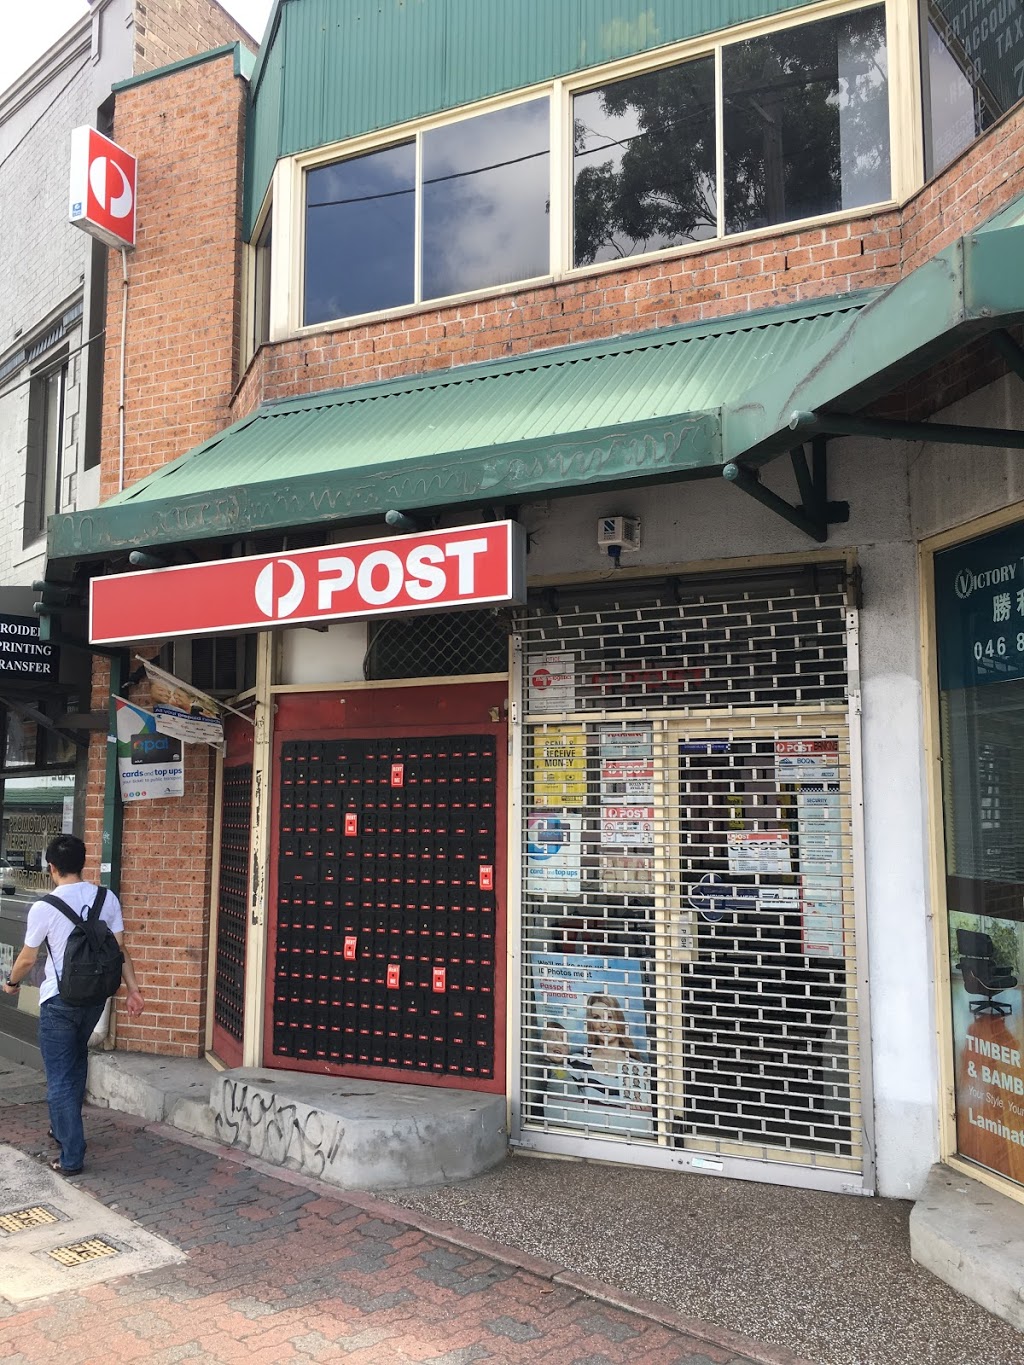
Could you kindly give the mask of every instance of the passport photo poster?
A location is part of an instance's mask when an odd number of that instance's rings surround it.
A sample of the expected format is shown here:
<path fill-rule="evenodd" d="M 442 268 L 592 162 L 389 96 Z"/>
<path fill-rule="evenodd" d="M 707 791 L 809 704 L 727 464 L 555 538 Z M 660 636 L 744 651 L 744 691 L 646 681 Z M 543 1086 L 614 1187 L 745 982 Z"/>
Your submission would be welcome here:
<path fill-rule="evenodd" d="M 159 732 L 155 715 L 121 698 L 115 698 L 116 718 L 116 740 L 121 797 L 124 802 L 183 796 L 184 784 L 182 740 Z"/>
<path fill-rule="evenodd" d="M 1015 921 L 954 911 L 949 916 L 957 1114 L 957 1143 L 960 1154 L 1016 1181 L 1024 1181 L 1024 1032 L 1022 978 L 1024 926 Z"/>

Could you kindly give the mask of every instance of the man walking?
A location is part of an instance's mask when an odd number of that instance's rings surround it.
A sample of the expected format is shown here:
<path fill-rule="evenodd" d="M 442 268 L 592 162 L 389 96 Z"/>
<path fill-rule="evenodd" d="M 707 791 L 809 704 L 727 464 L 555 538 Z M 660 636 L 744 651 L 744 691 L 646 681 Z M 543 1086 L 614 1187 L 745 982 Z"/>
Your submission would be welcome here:
<path fill-rule="evenodd" d="M 75 926 L 59 909 L 40 899 L 29 908 L 25 944 L 13 965 L 3 990 L 13 995 L 35 963 L 40 946 L 46 941 L 48 952 L 40 993 L 39 1044 L 46 1075 L 51 1137 L 60 1145 L 60 1156 L 50 1163 L 53 1169 L 69 1176 L 81 1172 L 85 1154 L 82 1114 L 88 1071 L 88 1042 L 103 1012 L 104 1004 L 72 1005 L 61 997 L 58 986 L 63 967 L 65 949 Z M 97 896 L 98 888 L 81 877 L 87 852 L 82 839 L 63 833 L 49 842 L 44 855 L 58 898 L 77 915 L 84 919 Z M 127 988 L 128 1014 L 138 1016 L 145 1007 L 125 943 L 121 906 L 116 896 L 107 890 L 100 911 L 100 919 L 110 927 L 123 954 L 122 976 Z"/>

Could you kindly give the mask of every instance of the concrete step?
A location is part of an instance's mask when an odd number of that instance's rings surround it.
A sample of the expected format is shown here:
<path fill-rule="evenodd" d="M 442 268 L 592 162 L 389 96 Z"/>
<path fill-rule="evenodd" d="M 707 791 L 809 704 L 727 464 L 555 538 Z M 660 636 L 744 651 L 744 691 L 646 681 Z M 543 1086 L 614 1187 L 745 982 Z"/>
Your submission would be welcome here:
<path fill-rule="evenodd" d="M 932 1167 L 925 1188 L 910 1214 L 910 1239 L 912 1259 L 958 1291 L 1024 1332 L 1024 1220 L 1020 1204 L 940 1163 Z"/>
<path fill-rule="evenodd" d="M 270 1163 L 292 1169 L 346 1188 L 406 1188 L 471 1178 L 498 1165 L 507 1153 L 506 1108 L 504 1096 L 397 1083 L 362 1081 L 266 1069 L 218 1071 L 204 1061 L 122 1052 L 100 1052 L 91 1054 L 88 1091 L 90 1102 L 174 1126 L 191 1134 L 244 1149 Z"/>

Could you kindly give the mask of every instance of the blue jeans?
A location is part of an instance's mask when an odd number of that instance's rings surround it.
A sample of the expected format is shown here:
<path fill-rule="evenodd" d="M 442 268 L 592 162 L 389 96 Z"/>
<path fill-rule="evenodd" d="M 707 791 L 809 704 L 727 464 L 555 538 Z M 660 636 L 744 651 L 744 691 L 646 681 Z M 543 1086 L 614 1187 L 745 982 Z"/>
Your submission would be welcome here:
<path fill-rule="evenodd" d="M 103 1011 L 103 1005 L 73 1006 L 56 996 L 45 1001 L 40 1007 L 39 1026 L 39 1044 L 47 1081 L 47 1096 L 51 1129 L 61 1148 L 61 1164 L 64 1169 L 75 1170 L 84 1164 L 85 1144 L 82 1117 L 88 1070 L 88 1041 Z"/>

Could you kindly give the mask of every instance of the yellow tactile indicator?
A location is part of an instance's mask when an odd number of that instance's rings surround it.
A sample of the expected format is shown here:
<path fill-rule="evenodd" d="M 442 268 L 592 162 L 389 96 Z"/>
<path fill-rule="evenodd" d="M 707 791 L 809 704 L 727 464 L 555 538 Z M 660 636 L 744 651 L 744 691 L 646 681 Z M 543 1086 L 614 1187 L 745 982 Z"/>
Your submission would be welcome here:
<path fill-rule="evenodd" d="M 58 1216 L 49 1209 L 43 1206 L 35 1206 L 0 1215 L 0 1233 L 11 1234 L 59 1222 Z"/>
<path fill-rule="evenodd" d="M 51 1250 L 46 1254 L 65 1268 L 72 1268 L 94 1260 L 119 1254 L 118 1249 L 98 1236 L 84 1241 Z"/>

